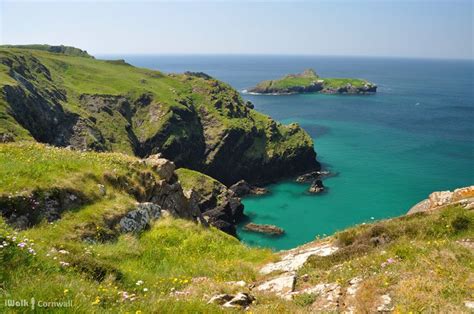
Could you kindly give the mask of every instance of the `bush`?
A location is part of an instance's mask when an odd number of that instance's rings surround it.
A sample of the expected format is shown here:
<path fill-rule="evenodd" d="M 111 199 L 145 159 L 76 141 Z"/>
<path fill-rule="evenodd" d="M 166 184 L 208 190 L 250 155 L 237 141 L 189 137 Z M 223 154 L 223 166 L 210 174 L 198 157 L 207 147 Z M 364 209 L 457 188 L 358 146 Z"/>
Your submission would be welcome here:
<path fill-rule="evenodd" d="M 463 215 L 457 215 L 459 216 L 455 217 L 451 223 L 451 227 L 453 228 L 455 232 L 460 232 L 468 229 L 468 228 L 470 224 L 470 220 L 467 216 Z"/>

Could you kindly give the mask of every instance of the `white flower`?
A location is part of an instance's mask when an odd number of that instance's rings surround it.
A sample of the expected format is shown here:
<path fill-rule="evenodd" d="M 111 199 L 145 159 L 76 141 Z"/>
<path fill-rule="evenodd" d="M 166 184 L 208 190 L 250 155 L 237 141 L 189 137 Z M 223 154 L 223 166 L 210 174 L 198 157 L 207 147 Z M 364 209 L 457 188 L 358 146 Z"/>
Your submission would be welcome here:
<path fill-rule="evenodd" d="M 146 292 L 148 291 L 148 288 L 143 288 L 143 291 Z"/>
<path fill-rule="evenodd" d="M 62 267 L 66 267 L 70 265 L 69 263 L 62 261 L 59 262 Z"/>
<path fill-rule="evenodd" d="M 136 283 L 137 286 L 139 286 L 143 284 L 144 282 L 142 280 L 138 280 Z"/>

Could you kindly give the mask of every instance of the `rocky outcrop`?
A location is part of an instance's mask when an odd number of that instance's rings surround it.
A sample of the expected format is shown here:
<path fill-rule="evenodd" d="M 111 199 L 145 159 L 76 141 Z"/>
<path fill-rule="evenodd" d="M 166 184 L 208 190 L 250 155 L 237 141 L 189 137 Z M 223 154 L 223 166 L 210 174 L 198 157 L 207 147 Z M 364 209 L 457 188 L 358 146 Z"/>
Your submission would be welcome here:
<path fill-rule="evenodd" d="M 241 197 L 251 194 L 252 195 L 262 195 L 268 193 L 268 190 L 264 188 L 251 185 L 247 182 L 245 180 L 241 180 L 229 187 L 229 191 L 230 190 L 234 192 L 236 196 Z"/>
<path fill-rule="evenodd" d="M 305 264 L 309 257 L 314 255 L 319 256 L 327 256 L 333 253 L 339 249 L 331 243 L 327 242 L 321 242 L 323 243 L 312 244 L 305 246 L 299 247 L 292 250 L 286 251 L 281 252 L 281 260 L 277 262 L 267 264 L 259 271 L 263 274 L 269 274 L 273 272 L 292 272 L 297 270 Z"/>
<path fill-rule="evenodd" d="M 208 302 L 208 304 L 217 304 L 222 306 L 225 308 L 246 308 L 251 305 L 254 300 L 255 302 L 255 297 L 247 293 L 240 292 L 235 295 L 227 294 L 221 294 L 213 296 Z"/>
<path fill-rule="evenodd" d="M 235 226 L 243 217 L 243 205 L 239 197 L 236 196 L 234 192 L 218 181 L 206 175 L 192 170 L 182 168 L 177 170 L 178 178 L 179 182 L 183 185 L 189 196 L 194 202 L 197 209 L 208 223 L 232 235 L 236 235 L 236 230 Z"/>
<path fill-rule="evenodd" d="M 106 63 L 87 58 L 81 59 L 82 65 L 78 66 L 65 57 L 55 54 L 54 58 L 64 66 L 51 68 L 43 60 L 45 53 L 37 53 L 33 47 L 29 50 L 5 49 L 0 52 L 0 63 L 7 68 L 10 81 L 0 83 L 0 99 L 6 103 L 6 108 L 0 108 L 0 115 L 8 118 L 13 124 L 0 132 L 11 134 L 14 139 L 25 134 L 40 142 L 82 150 L 117 151 L 144 157 L 159 153 L 165 158 L 173 161 L 177 167 L 186 167 L 205 173 L 228 185 L 243 179 L 251 183 L 266 183 L 305 172 L 319 169 L 311 137 L 297 125 L 284 126 L 253 110 L 253 105 L 243 100 L 237 91 L 203 73 L 188 73 L 181 75 L 167 75 L 154 71 L 145 71 L 118 63 Z M 114 95 L 96 92 L 108 89 L 107 83 L 99 79 L 94 85 L 95 75 L 99 78 L 115 71 L 118 76 L 112 78 Z M 88 77 L 88 84 L 77 90 L 70 73 L 75 72 Z M 142 79 L 121 81 L 122 74 L 132 74 Z M 68 47 L 62 47 L 61 51 L 71 51 Z M 102 87 L 88 89 L 88 85 Z M 106 65 L 110 71 L 103 72 Z"/>
<path fill-rule="evenodd" d="M 120 230 L 123 233 L 137 233 L 143 231 L 149 227 L 151 222 L 157 219 L 161 216 L 161 207 L 155 204 L 151 203 L 139 203 L 136 209 L 127 213 L 119 222 Z"/>
<path fill-rule="evenodd" d="M 317 194 L 325 191 L 325 188 L 321 180 L 315 180 L 311 185 L 308 191 L 309 193 L 313 194 Z"/>
<path fill-rule="evenodd" d="M 407 214 L 412 214 L 420 212 L 427 212 L 440 209 L 446 206 L 458 204 L 470 209 L 474 209 L 474 186 L 467 187 L 459 188 L 452 191 L 446 191 L 434 192 L 430 194 L 428 198 L 420 202 L 414 206 L 409 210 Z"/>
<path fill-rule="evenodd" d="M 306 173 L 297 177 L 295 181 L 299 183 L 310 183 L 321 178 L 330 176 L 332 174 L 328 171 L 311 171 L 313 172 Z"/>
<path fill-rule="evenodd" d="M 38 189 L 30 192 L 13 195 L 0 195 L 0 213 L 5 219 L 7 223 L 18 229 L 27 229 L 37 224 L 43 220 L 50 222 L 60 219 L 61 215 L 64 211 L 71 210 L 93 201 L 80 191 L 55 187 L 50 189 Z"/>
<path fill-rule="evenodd" d="M 284 234 L 284 230 L 274 225 L 257 224 L 253 223 L 247 223 L 243 228 L 244 230 L 253 232 L 266 234 L 271 235 L 280 235 Z"/>

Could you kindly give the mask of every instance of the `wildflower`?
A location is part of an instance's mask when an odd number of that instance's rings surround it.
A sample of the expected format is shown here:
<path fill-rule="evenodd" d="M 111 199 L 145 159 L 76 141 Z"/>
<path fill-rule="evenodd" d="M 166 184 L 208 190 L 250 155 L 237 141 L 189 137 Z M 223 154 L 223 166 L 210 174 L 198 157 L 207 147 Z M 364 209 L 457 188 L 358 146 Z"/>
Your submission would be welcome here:
<path fill-rule="evenodd" d="M 63 250 L 59 250 L 58 253 L 63 254 L 69 254 L 69 252 L 65 250 L 61 249 Z"/>
<path fill-rule="evenodd" d="M 144 282 L 142 280 L 138 280 L 136 283 L 137 286 L 139 286 L 143 284 Z"/>
<path fill-rule="evenodd" d="M 61 261 L 59 262 L 62 267 L 66 267 L 70 265 L 68 262 Z"/>
<path fill-rule="evenodd" d="M 143 288 L 143 291 L 146 292 L 148 291 L 148 288 Z"/>
<path fill-rule="evenodd" d="M 21 241 L 18 245 L 18 247 L 23 248 L 26 246 L 26 243 L 22 242 Z"/>
<path fill-rule="evenodd" d="M 95 302 L 94 300 L 92 303 L 92 305 L 96 305 L 100 303 L 100 301 L 101 301 L 99 296 L 96 296 Z"/>
<path fill-rule="evenodd" d="M 141 314 L 143 312 L 139 310 L 138 310 L 134 313 L 137 314 Z"/>
<path fill-rule="evenodd" d="M 69 289 L 64 289 L 63 293 L 66 294 L 69 292 Z"/>

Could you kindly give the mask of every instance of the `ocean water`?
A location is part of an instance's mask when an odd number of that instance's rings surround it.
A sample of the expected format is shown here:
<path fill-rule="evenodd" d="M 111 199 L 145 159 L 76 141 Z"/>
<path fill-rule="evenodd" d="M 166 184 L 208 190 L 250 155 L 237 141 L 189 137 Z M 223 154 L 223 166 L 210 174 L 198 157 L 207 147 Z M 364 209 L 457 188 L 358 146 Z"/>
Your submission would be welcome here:
<path fill-rule="evenodd" d="M 202 71 L 228 83 L 238 90 L 244 90 L 262 80 L 279 77 L 288 73 L 296 73 L 312 67 L 323 77 L 360 77 L 374 82 L 379 86 L 377 94 L 364 96 L 324 95 L 315 94 L 280 96 L 268 96 L 242 95 L 255 104 L 256 109 L 284 123 L 297 122 L 313 137 L 318 157 L 324 168 L 337 175 L 323 180 L 328 192 L 318 195 L 307 194 L 308 185 L 285 181 L 269 186 L 271 193 L 265 196 L 244 198 L 245 211 L 252 222 L 276 225 L 286 230 L 285 236 L 273 237 L 246 232 L 239 228 L 239 237 L 248 245 L 285 249 L 313 240 L 318 235 L 329 235 L 348 226 L 404 214 L 412 205 L 425 198 L 431 191 L 445 190 L 474 184 L 474 61 L 327 57 L 277 56 L 101 56 L 108 58 L 123 58 L 134 65 L 169 72 Z"/>

